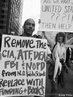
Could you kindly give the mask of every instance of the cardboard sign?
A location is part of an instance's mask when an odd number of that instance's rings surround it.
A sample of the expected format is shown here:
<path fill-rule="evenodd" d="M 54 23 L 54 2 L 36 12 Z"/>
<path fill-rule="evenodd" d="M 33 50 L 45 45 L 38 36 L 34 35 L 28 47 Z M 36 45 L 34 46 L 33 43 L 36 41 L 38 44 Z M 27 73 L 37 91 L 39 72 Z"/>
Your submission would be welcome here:
<path fill-rule="evenodd" d="M 40 29 L 42 31 L 54 31 L 69 32 L 73 32 L 73 0 L 41 0 L 41 13 L 40 20 L 41 18 Z"/>
<path fill-rule="evenodd" d="M 17 36 L 3 35 L 2 40 L 1 56 L 0 69 L 0 96 L 26 96 L 35 95 L 40 96 L 45 95 L 45 87 L 46 71 L 46 65 L 45 61 L 46 55 L 46 47 L 47 43 L 45 39 L 40 39 L 24 37 Z"/>

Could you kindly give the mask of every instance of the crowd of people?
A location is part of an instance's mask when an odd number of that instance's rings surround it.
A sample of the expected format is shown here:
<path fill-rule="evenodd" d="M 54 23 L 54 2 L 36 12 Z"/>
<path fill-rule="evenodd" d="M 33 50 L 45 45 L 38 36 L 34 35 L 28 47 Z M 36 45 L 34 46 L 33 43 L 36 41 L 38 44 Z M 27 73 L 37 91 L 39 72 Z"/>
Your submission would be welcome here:
<path fill-rule="evenodd" d="M 59 85 L 63 88 L 65 84 L 64 79 L 64 72 L 68 73 L 67 65 L 69 68 L 69 65 L 65 63 L 69 63 L 66 61 L 68 61 L 66 55 L 67 55 L 67 51 L 65 45 L 65 34 L 63 32 L 59 32 L 58 34 L 57 32 L 55 39 L 55 43 L 53 47 L 52 46 L 50 43 L 50 41 L 46 38 L 49 44 L 49 46 L 47 43 L 47 54 L 45 62 L 46 60 L 46 66 L 49 65 L 48 72 L 48 78 L 50 79 L 51 85 L 51 93 L 56 93 L 58 88 L 57 86 Z M 23 31 L 22 35 L 19 36 L 30 37 L 38 38 L 42 39 L 42 36 L 35 34 L 33 35 L 34 30 L 35 32 L 35 21 L 32 19 L 30 18 L 26 20 L 23 26 Z M 11 35 L 16 35 L 16 33 L 11 33 Z M 44 31 L 43 33 L 45 33 Z M 22 97 L 21 95 L 20 97 Z"/>

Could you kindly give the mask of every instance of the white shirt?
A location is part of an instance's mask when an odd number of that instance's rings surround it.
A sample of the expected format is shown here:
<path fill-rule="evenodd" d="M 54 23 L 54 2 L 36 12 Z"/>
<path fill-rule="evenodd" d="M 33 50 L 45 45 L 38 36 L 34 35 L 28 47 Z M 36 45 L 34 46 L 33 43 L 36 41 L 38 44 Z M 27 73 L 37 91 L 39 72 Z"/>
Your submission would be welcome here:
<path fill-rule="evenodd" d="M 53 78 L 55 82 L 56 75 L 57 77 L 58 69 L 60 70 L 61 73 L 62 68 L 62 64 L 60 63 L 60 59 L 62 59 L 63 58 L 65 62 L 66 56 L 66 50 L 63 43 L 60 45 L 61 44 L 57 42 L 57 44 L 54 49 L 53 52 L 53 59 L 55 62 L 54 74 Z"/>
<path fill-rule="evenodd" d="M 66 48 L 65 48 L 63 43 L 60 45 L 58 42 L 53 51 L 53 60 L 55 61 L 58 56 L 60 60 L 61 59 L 63 58 L 65 61 L 66 57 Z"/>

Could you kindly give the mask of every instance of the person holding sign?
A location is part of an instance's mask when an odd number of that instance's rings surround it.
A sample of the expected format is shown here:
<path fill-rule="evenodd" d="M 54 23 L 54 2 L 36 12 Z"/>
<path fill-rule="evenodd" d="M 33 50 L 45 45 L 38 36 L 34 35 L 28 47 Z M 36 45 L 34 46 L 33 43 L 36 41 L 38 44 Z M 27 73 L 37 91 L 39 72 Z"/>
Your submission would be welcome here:
<path fill-rule="evenodd" d="M 35 29 L 35 21 L 32 19 L 30 18 L 26 20 L 23 26 L 23 32 L 22 36 L 24 36 L 31 37 Z"/>
<path fill-rule="evenodd" d="M 30 37 L 32 37 L 32 35 L 35 29 L 35 21 L 32 19 L 31 18 L 27 19 L 24 23 L 23 28 L 23 32 L 21 36 Z M 18 96 L 21 97 L 29 97 L 31 96 L 27 96 L 23 95 L 25 96 Z"/>

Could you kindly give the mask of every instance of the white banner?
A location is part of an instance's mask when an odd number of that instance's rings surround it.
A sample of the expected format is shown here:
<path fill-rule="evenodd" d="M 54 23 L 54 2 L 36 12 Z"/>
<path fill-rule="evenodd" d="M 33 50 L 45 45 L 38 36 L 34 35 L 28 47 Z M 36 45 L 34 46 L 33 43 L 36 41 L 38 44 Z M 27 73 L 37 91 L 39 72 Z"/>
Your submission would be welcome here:
<path fill-rule="evenodd" d="M 24 37 L 17 36 L 4 35 L 3 34 L 2 39 L 1 57 L 2 57 L 0 64 L 0 96 L 28 96 L 32 95 L 41 96 L 45 95 L 45 88 L 46 72 L 46 65 L 45 61 L 46 53 L 47 49 L 46 51 L 46 45 L 47 43 L 45 39 L 40 39 Z"/>
<path fill-rule="evenodd" d="M 40 20 L 41 18 L 40 29 L 42 31 L 54 31 L 69 32 L 73 32 L 73 0 L 41 0 L 41 13 Z"/>

